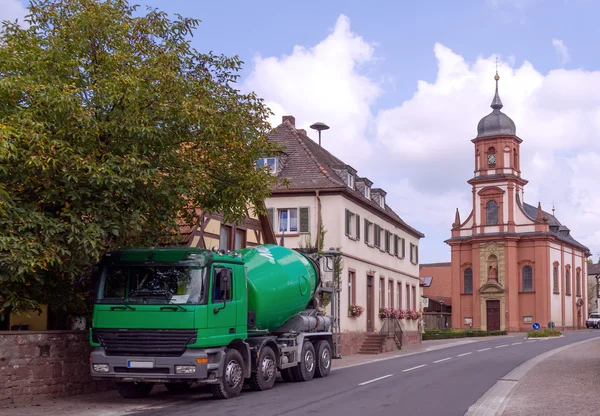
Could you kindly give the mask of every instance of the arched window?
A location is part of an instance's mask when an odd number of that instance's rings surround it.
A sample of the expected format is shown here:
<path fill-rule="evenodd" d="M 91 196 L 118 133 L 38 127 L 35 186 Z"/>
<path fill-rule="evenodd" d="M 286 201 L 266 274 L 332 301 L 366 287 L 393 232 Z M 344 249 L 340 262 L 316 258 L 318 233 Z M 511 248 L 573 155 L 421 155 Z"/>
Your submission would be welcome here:
<path fill-rule="evenodd" d="M 490 147 L 487 152 L 488 163 L 488 167 L 491 168 L 495 168 L 496 166 L 497 161 L 496 158 L 496 151 L 494 147 Z"/>
<path fill-rule="evenodd" d="M 486 207 L 486 225 L 497 225 L 498 223 L 498 205 L 496 201 L 495 200 L 491 200 L 487 202 Z"/>
<path fill-rule="evenodd" d="M 580 276 L 580 272 L 578 269 L 576 272 L 576 296 L 581 296 L 581 287 Z"/>
<path fill-rule="evenodd" d="M 530 266 L 524 266 L 522 270 L 522 288 L 523 292 L 533 292 L 533 284 L 532 267 Z"/>
<path fill-rule="evenodd" d="M 473 292 L 473 275 L 471 267 L 464 270 L 464 294 L 472 294 Z"/>
<path fill-rule="evenodd" d="M 570 268 L 568 267 L 566 268 L 565 277 L 565 294 L 567 295 L 571 295 L 570 276 Z"/>
<path fill-rule="evenodd" d="M 513 149 L 513 169 L 518 170 L 518 157 L 516 149 Z"/>
<path fill-rule="evenodd" d="M 553 269 L 553 292 L 558 294 L 559 292 L 560 294 L 559 286 L 558 269 L 559 268 L 555 265 Z"/>

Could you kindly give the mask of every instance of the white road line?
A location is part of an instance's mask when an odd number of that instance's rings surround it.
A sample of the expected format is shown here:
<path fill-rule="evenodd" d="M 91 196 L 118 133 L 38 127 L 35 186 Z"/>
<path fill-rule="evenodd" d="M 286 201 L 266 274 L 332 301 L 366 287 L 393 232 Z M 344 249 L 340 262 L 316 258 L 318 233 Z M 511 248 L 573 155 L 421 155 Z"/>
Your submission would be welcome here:
<path fill-rule="evenodd" d="M 451 357 L 446 358 L 442 359 L 432 362 L 434 363 L 438 363 L 446 361 L 451 359 Z"/>
<path fill-rule="evenodd" d="M 374 382 L 388 378 L 393 376 L 393 374 L 389 374 L 389 375 L 384 376 L 367 381 L 362 383 L 358 384 L 359 386 L 363 386 Z"/>
<path fill-rule="evenodd" d="M 478 352 L 481 352 L 486 351 L 492 349 L 490 348 L 486 348 L 478 350 Z"/>
<path fill-rule="evenodd" d="M 512 345 L 518 345 L 523 343 L 521 342 L 516 342 L 514 343 L 510 344 Z"/>
<path fill-rule="evenodd" d="M 472 352 L 468 352 L 466 353 L 465 353 L 457 355 L 457 357 L 461 357 L 472 354 Z"/>
<path fill-rule="evenodd" d="M 497 346 L 494 348 L 500 348 L 509 346 L 507 345 L 509 344 L 504 344 L 504 345 Z"/>
<path fill-rule="evenodd" d="M 403 372 L 406 372 L 414 370 L 420 368 L 427 366 L 424 364 L 425 365 L 421 365 L 407 369 L 401 371 Z"/>
<path fill-rule="evenodd" d="M 532 340 L 528 340 L 530 341 L 526 341 L 526 343 L 531 343 L 536 342 Z"/>

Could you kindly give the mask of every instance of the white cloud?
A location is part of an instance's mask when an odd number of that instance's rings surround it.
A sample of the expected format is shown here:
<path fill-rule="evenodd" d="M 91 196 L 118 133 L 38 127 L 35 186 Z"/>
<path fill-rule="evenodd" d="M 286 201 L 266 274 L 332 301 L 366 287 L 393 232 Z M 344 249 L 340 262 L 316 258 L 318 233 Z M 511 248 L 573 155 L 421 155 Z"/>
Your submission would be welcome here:
<path fill-rule="evenodd" d="M 570 61 L 570 57 L 569 52 L 567 47 L 564 43 L 563 40 L 557 39 L 552 39 L 552 44 L 555 49 L 557 55 L 561 64 L 563 65 L 569 62 Z"/>
<path fill-rule="evenodd" d="M 382 92 L 380 83 L 361 74 L 362 67 L 374 62 L 374 47 L 359 36 L 351 32 L 349 19 L 342 14 L 338 19 L 330 35 L 314 47 L 295 46 L 291 55 L 279 57 L 255 57 L 253 71 L 244 84 L 244 88 L 250 88 L 262 96 L 275 114 L 270 122 L 278 126 L 283 115 L 295 115 L 297 128 L 304 128 L 313 139 L 319 137 L 309 127 L 313 122 L 321 121 L 329 125 L 330 130 L 322 133 L 323 146 L 330 150 L 334 148 L 337 156 L 343 159 L 371 150 L 364 134 L 372 118 L 370 108 Z"/>
<path fill-rule="evenodd" d="M 348 19 L 342 16 L 331 35 L 313 48 L 295 47 L 293 55 L 276 58 L 257 58 L 255 69 L 246 84 L 271 103 L 276 103 L 275 112 L 294 114 L 303 129 L 318 119 L 333 126 L 324 136 L 325 145 L 343 160 L 359 169 L 359 174 L 368 177 L 388 192 L 387 202 L 410 224 L 426 234 L 421 257 L 422 262 L 449 261 L 449 248 L 442 241 L 448 238 L 457 206 L 463 221 L 470 214 L 472 199 L 471 187 L 465 182 L 473 176 L 474 164 L 472 139 L 476 136 L 477 121 L 489 113 L 494 90 L 495 54 L 468 62 L 458 53 L 438 43 L 432 48 L 439 66 L 434 82 L 417 81 L 411 98 L 391 108 L 374 110 L 382 90 L 379 81 L 360 74 L 360 64 L 374 63 L 378 59 L 372 46 L 350 31 Z M 595 197 L 595 183 L 600 174 L 600 99 L 593 86 L 600 84 L 600 72 L 558 69 L 542 75 L 530 61 L 517 66 L 509 57 L 499 62 L 499 92 L 504 105 L 503 111 L 512 118 L 523 141 L 521 145 L 522 176 L 531 182 L 525 187 L 525 201 L 533 205 L 541 201 L 543 209 L 550 212 L 555 200 L 557 217 L 570 228 L 573 236 L 596 253 L 600 251 L 600 198 Z M 335 52 L 337 59 L 329 58 Z"/>
<path fill-rule="evenodd" d="M 21 26 L 27 26 L 26 22 L 24 22 L 24 18 L 28 13 L 28 11 L 19 0 L 0 0 L 0 23 L 6 20 L 14 22 L 17 18 Z"/>

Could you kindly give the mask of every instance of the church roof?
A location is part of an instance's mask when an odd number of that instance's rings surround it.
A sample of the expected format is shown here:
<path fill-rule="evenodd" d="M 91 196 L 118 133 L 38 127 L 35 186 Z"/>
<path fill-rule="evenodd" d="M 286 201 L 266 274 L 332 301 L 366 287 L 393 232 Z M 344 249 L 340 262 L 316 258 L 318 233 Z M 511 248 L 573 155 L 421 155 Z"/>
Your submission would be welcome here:
<path fill-rule="evenodd" d="M 285 178 L 289 181 L 289 188 L 282 184 L 277 184 L 272 188 L 272 192 L 296 192 L 300 190 L 310 191 L 319 190 L 341 191 L 351 195 L 359 201 L 361 205 L 367 206 L 375 210 L 392 222 L 419 238 L 423 238 L 424 234 L 409 225 L 386 203 L 384 209 L 373 199 L 366 198 L 364 194 L 355 188 L 349 187 L 336 170 L 343 167 L 356 173 L 354 169 L 322 147 L 305 134 L 303 130 L 297 130 L 290 120 L 285 118 L 282 123 L 271 131 L 268 139 L 276 142 L 285 147 L 285 155 L 281 160 L 282 166 L 278 170 L 278 176 Z M 373 188 L 370 193 L 380 192 L 385 195 L 384 191 Z M 357 180 L 364 180 L 370 182 L 365 178 L 356 177 Z"/>
<path fill-rule="evenodd" d="M 491 113 L 481 119 L 478 124 L 477 129 L 478 133 L 477 137 L 482 137 L 502 135 L 509 135 L 513 136 L 516 135 L 516 127 L 514 122 L 505 114 L 500 111 L 502 109 L 503 105 L 498 92 L 498 83 L 499 77 L 497 72 L 495 76 L 496 84 L 496 88 L 494 97 L 491 106 L 493 110 Z"/>

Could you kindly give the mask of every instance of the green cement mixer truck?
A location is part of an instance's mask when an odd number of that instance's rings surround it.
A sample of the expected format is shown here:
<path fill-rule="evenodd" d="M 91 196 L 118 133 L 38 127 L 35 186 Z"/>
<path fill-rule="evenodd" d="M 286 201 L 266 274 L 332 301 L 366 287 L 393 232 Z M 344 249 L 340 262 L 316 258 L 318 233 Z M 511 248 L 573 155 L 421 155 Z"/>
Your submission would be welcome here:
<path fill-rule="evenodd" d="M 319 313 L 317 306 L 321 286 L 320 269 L 316 261 L 300 252 L 275 245 L 262 245 L 230 253 L 189 247 L 124 249 L 107 253 L 95 268 L 93 282 L 95 299 L 90 341 L 93 348 L 90 359 L 91 375 L 97 379 L 113 379 L 121 395 L 126 398 L 147 397 L 156 383 L 164 383 L 167 389 L 174 392 L 186 391 L 194 383 L 208 384 L 214 397 L 225 399 L 238 396 L 245 382 L 255 391 L 273 388 L 278 370 L 285 381 L 308 381 L 315 377 L 326 377 L 331 370 L 332 348 L 331 317 Z"/>

